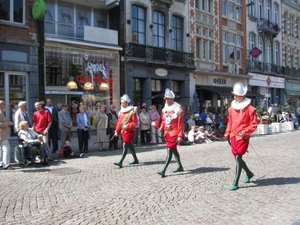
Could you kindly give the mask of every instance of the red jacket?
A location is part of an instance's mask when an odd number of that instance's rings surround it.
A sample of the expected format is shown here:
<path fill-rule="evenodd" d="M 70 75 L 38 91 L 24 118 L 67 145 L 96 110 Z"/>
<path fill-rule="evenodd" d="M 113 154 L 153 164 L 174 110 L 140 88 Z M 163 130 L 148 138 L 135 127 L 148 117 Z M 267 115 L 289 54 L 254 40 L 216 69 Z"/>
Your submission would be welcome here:
<path fill-rule="evenodd" d="M 137 124 L 138 123 L 136 114 L 133 109 L 126 112 L 120 112 L 119 115 L 118 120 L 115 131 L 117 133 L 121 132 L 123 142 L 126 143 L 130 143 L 134 137 L 135 129 L 135 128 Z M 125 124 L 123 124 L 124 122 L 127 118 L 128 115 L 130 117 L 127 123 Z M 126 129 L 123 128 L 123 125 L 126 125 Z"/>

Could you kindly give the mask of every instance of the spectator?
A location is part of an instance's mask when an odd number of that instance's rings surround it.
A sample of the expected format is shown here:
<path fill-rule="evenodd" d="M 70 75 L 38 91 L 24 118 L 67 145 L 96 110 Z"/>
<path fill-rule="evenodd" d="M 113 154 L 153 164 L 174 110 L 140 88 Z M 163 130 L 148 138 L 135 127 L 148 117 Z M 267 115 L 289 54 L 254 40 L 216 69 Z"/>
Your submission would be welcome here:
<path fill-rule="evenodd" d="M 50 114 L 48 110 L 42 108 L 42 103 L 40 102 L 36 102 L 35 104 L 35 108 L 36 110 L 33 115 L 32 122 L 33 123 L 32 126 L 33 130 L 37 133 L 43 135 L 43 142 L 47 149 L 49 157 L 49 160 L 51 160 L 50 147 L 49 149 L 48 140 L 48 132 L 50 128 L 52 123 L 52 119 Z"/>
<path fill-rule="evenodd" d="M 91 123 L 90 116 L 87 112 L 86 114 L 86 110 L 85 106 L 80 106 L 79 108 L 79 112 L 76 117 L 77 129 L 78 140 L 79 152 L 82 153 L 88 153 L 88 147 L 89 131 Z"/>
<path fill-rule="evenodd" d="M 133 142 L 134 146 L 138 146 L 139 144 L 140 128 L 140 121 L 139 116 L 138 114 L 139 110 L 137 106 L 135 106 L 134 109 L 135 112 L 137 117 L 137 125 L 135 126 L 136 130 L 135 131 L 134 138 Z"/>
<path fill-rule="evenodd" d="M 156 109 L 156 106 L 151 104 L 149 114 L 151 122 L 151 144 L 162 143 L 161 137 L 161 133 L 156 127 L 160 128 L 160 116 Z M 159 139 L 157 140 L 156 141 L 156 136 Z"/>
<path fill-rule="evenodd" d="M 47 109 L 49 111 L 51 115 L 52 123 L 49 129 L 48 134 L 48 142 L 49 148 L 51 145 L 51 141 L 52 143 L 52 152 L 55 153 L 58 151 L 58 116 L 58 112 L 56 108 L 52 106 L 52 101 L 51 99 L 47 99 L 45 109 Z"/>
<path fill-rule="evenodd" d="M 141 108 L 141 113 L 139 115 L 140 122 L 141 126 L 140 125 L 141 133 L 141 143 L 143 144 L 150 143 L 150 127 L 151 121 L 149 115 L 146 111 L 146 108 L 144 107 Z M 146 142 L 145 140 L 146 137 Z"/>
<path fill-rule="evenodd" d="M 107 141 L 107 133 L 108 121 L 108 117 L 105 112 L 106 108 L 106 105 L 101 105 L 100 110 L 96 112 L 95 119 L 95 123 L 97 130 L 98 150 L 100 151 L 104 150 L 103 147 L 103 143 Z"/>
<path fill-rule="evenodd" d="M 204 124 L 204 123 L 199 116 L 199 114 L 195 114 L 194 116 L 195 124 L 197 127 L 203 126 Z"/>
<path fill-rule="evenodd" d="M 27 121 L 27 123 L 30 128 L 32 127 L 32 123 L 29 115 L 26 110 L 26 105 L 27 107 L 26 101 L 20 101 L 18 105 L 19 107 L 19 108 L 15 113 L 14 118 L 15 116 L 14 123 L 14 128 L 15 132 L 18 132 L 19 130 L 19 123 L 22 121 Z"/>
<path fill-rule="evenodd" d="M 109 143 L 109 150 L 118 149 L 118 144 L 119 138 L 118 136 L 114 136 L 115 130 L 117 124 L 118 118 L 118 116 L 116 112 L 116 106 L 113 104 L 110 105 L 110 110 L 107 115 L 108 115 L 109 130 L 108 131 L 110 132 L 108 132 L 110 136 L 109 137 L 110 142 Z"/>
<path fill-rule="evenodd" d="M 195 119 L 193 118 L 195 118 L 193 114 L 191 114 L 189 120 L 188 119 L 187 123 L 189 126 L 189 130 L 190 130 L 192 126 L 196 126 Z M 199 117 L 199 114 L 198 115 Z"/>
<path fill-rule="evenodd" d="M 69 140 L 67 140 L 66 139 L 65 144 L 63 148 L 64 152 L 64 156 L 67 158 L 82 158 L 84 155 L 84 153 L 82 153 L 78 154 L 74 152 L 71 148 L 71 144 Z"/>
<path fill-rule="evenodd" d="M 13 126 L 13 122 L 11 121 L 7 121 L 4 114 L 5 106 L 5 102 L 1 100 L 0 101 L 0 146 L 0 155 L 1 156 L 0 167 L 1 165 L 3 169 L 11 170 L 15 169 L 14 168 L 10 166 L 10 145 L 8 139 L 9 141 L 10 135 L 10 127 Z"/>
<path fill-rule="evenodd" d="M 62 110 L 58 112 L 59 122 L 59 126 L 61 133 L 61 144 L 60 149 L 62 149 L 66 140 L 71 140 L 71 136 L 72 120 L 70 114 L 70 113 L 68 110 L 68 106 L 67 104 L 63 104 L 62 106 Z"/>
<path fill-rule="evenodd" d="M 56 107 L 58 114 L 62 109 L 62 104 L 61 103 L 57 103 L 57 107 Z M 61 131 L 59 125 L 59 120 L 58 122 L 58 140 L 61 140 Z"/>

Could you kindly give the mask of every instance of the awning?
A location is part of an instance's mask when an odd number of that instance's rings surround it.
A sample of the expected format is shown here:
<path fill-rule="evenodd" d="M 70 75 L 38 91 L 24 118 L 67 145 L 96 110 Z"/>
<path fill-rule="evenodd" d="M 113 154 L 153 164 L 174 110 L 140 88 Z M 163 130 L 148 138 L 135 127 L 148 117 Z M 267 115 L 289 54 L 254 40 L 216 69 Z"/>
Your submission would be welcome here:
<path fill-rule="evenodd" d="M 233 94 L 231 93 L 233 89 L 232 87 L 226 87 L 212 86 L 208 86 L 196 85 L 197 90 L 198 89 L 201 89 L 206 91 L 211 92 L 218 94 L 222 98 L 233 98 Z M 258 93 L 254 93 L 254 92 L 248 90 L 246 96 L 246 97 L 259 99 L 260 98 L 264 98 L 265 96 Z"/>

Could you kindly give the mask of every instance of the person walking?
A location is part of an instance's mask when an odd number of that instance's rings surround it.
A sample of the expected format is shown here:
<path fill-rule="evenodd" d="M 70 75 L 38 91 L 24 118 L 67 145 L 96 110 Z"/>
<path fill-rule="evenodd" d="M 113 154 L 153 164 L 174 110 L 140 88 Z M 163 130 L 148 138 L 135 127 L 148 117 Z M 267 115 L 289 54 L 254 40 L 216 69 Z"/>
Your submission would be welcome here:
<path fill-rule="evenodd" d="M 13 122 L 11 121 L 7 121 L 4 114 L 5 108 L 5 102 L 2 100 L 0 100 L 0 167 L 1 165 L 3 169 L 7 170 L 11 170 L 15 169 L 10 165 L 10 145 L 8 139 L 9 141 L 10 135 L 10 127 L 13 126 Z"/>
<path fill-rule="evenodd" d="M 45 109 L 42 108 L 42 103 L 40 102 L 36 102 L 35 104 L 35 108 L 36 110 L 33 115 L 32 122 L 32 127 L 35 132 L 42 135 L 43 137 L 43 142 L 45 146 L 47 149 L 49 159 L 51 160 L 51 155 L 50 148 L 48 144 L 48 133 L 52 123 L 52 119 L 49 111 Z"/>
<path fill-rule="evenodd" d="M 129 106 L 130 100 L 128 95 L 124 94 L 121 98 L 121 109 L 120 111 L 118 120 L 115 131 L 115 136 L 118 136 L 119 133 L 121 133 L 123 142 L 123 150 L 121 158 L 120 162 L 116 162 L 113 164 L 121 168 L 123 167 L 123 162 L 127 154 L 128 149 L 132 155 L 134 159 L 135 160 L 129 163 L 130 164 L 136 164 L 140 163 L 136 155 L 135 149 L 132 143 L 132 141 L 134 137 L 135 129 L 136 124 L 137 126 L 137 118 L 136 113 L 133 108 L 133 106 Z"/>
<path fill-rule="evenodd" d="M 173 153 L 178 164 L 178 168 L 173 170 L 173 172 L 179 172 L 184 171 L 177 148 L 178 143 L 182 142 L 183 130 L 183 120 L 184 122 L 183 115 L 183 111 L 178 103 L 174 101 L 175 95 L 168 87 L 165 91 L 164 100 L 165 98 L 165 105 L 162 111 L 161 119 L 162 121 L 160 128 L 159 128 L 161 132 L 164 131 L 164 137 L 166 142 L 167 150 L 167 156 L 165 164 L 163 169 L 157 173 L 164 177 L 165 177 L 165 173 L 168 166 L 171 161 Z"/>
<path fill-rule="evenodd" d="M 97 111 L 95 117 L 95 124 L 97 129 L 97 133 L 98 149 L 100 151 L 104 150 L 103 147 L 103 143 L 107 141 L 107 136 L 106 132 L 107 132 L 108 121 L 108 117 L 105 112 L 106 108 L 106 105 L 101 105 L 100 110 Z"/>
<path fill-rule="evenodd" d="M 247 184 L 254 175 L 249 169 L 246 164 L 242 157 L 247 151 L 250 139 L 250 135 L 255 131 L 258 125 L 257 121 L 256 110 L 253 106 L 250 105 L 251 99 L 245 97 L 247 92 L 247 88 L 242 83 L 238 82 L 234 84 L 232 94 L 234 95 L 234 99 L 231 104 L 231 106 L 228 110 L 228 122 L 226 131 L 224 135 L 224 139 L 230 139 L 231 151 L 235 158 L 236 164 L 236 173 L 234 181 L 230 188 L 231 191 L 237 190 L 239 188 L 238 184 L 242 169 L 246 172 L 246 177 L 243 182 Z"/>
<path fill-rule="evenodd" d="M 91 124 L 90 116 L 86 111 L 86 107 L 84 106 L 80 106 L 79 108 L 79 112 L 76 116 L 77 130 L 78 140 L 79 152 L 82 153 L 87 153 L 88 151 L 88 147 L 89 131 Z"/>
<path fill-rule="evenodd" d="M 58 112 L 56 108 L 52 106 L 52 100 L 50 99 L 46 99 L 46 103 L 45 110 L 46 108 L 49 112 L 51 116 L 52 122 L 48 132 L 48 144 L 50 148 L 52 142 L 52 152 L 55 153 L 58 151 L 58 128 L 59 124 L 58 120 Z"/>
<path fill-rule="evenodd" d="M 60 149 L 64 148 L 65 145 L 64 145 L 67 140 L 71 141 L 71 129 L 73 125 L 71 115 L 70 117 L 70 113 L 68 110 L 68 104 L 63 104 L 62 107 L 62 111 L 61 109 L 58 113 L 59 123 L 59 129 L 61 133 L 61 140 Z"/>
<path fill-rule="evenodd" d="M 118 144 L 119 138 L 118 136 L 114 136 L 115 132 L 116 124 L 117 126 L 118 116 L 116 112 L 116 106 L 113 104 L 110 105 L 110 110 L 107 115 L 108 116 L 108 120 L 109 134 L 110 135 L 109 138 L 110 142 L 109 143 L 109 149 L 111 150 L 118 149 Z"/>

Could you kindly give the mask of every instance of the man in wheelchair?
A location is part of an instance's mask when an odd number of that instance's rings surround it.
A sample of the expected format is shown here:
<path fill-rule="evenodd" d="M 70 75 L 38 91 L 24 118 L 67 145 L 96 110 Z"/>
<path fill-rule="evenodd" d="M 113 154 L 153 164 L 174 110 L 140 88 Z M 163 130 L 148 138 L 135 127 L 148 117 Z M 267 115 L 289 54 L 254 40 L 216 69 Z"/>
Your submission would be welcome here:
<path fill-rule="evenodd" d="M 31 158 L 31 164 L 34 166 L 37 153 L 41 154 L 40 155 L 40 162 L 43 166 L 47 164 L 46 152 L 45 151 L 45 145 L 44 147 L 42 136 L 37 134 L 36 132 L 30 129 L 29 128 L 27 121 L 21 121 L 19 124 L 19 129 L 18 136 L 20 141 L 22 141 L 25 150 L 31 150 L 31 155 L 30 160 Z"/>

